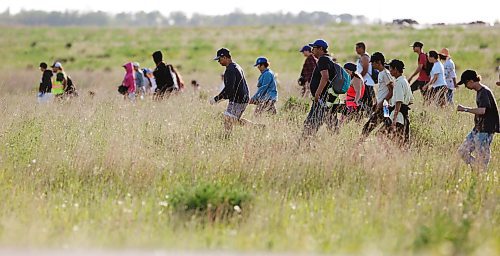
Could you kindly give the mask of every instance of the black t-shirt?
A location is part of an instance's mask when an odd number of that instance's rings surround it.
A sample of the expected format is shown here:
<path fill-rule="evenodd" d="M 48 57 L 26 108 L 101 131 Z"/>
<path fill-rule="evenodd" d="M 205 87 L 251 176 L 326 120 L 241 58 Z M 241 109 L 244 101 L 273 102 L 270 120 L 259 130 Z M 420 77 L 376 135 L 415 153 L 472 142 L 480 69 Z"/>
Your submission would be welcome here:
<path fill-rule="evenodd" d="M 335 74 L 334 63 L 329 55 L 324 55 L 319 58 L 317 62 L 316 68 L 314 69 L 310 84 L 310 88 L 312 96 L 314 96 L 315 95 L 320 83 L 321 79 L 321 71 L 326 70 L 328 70 L 329 74 L 329 79 L 327 80 L 331 81 L 335 76 Z M 327 83 L 321 94 L 321 97 L 324 97 L 326 95 L 329 84 Z"/>
<path fill-rule="evenodd" d="M 230 102 L 239 103 L 248 103 L 249 99 L 249 93 L 248 88 L 244 74 L 242 68 L 237 64 L 233 62 L 229 64 L 226 68 L 224 75 L 224 88 L 220 94 L 214 98 L 217 101 L 224 99 L 228 99 Z"/>
<path fill-rule="evenodd" d="M 476 101 L 478 108 L 486 108 L 485 114 L 481 115 L 475 115 L 474 121 L 475 125 L 474 130 L 479 132 L 492 133 L 500 133 L 500 122 L 497 105 L 494 97 L 491 91 L 488 87 L 484 86 L 477 92 Z"/>
<path fill-rule="evenodd" d="M 156 91 L 164 91 L 174 86 L 174 83 L 173 78 L 170 72 L 170 71 L 164 62 L 160 62 L 157 66 L 153 72 L 154 77 L 156 81 L 157 87 Z"/>

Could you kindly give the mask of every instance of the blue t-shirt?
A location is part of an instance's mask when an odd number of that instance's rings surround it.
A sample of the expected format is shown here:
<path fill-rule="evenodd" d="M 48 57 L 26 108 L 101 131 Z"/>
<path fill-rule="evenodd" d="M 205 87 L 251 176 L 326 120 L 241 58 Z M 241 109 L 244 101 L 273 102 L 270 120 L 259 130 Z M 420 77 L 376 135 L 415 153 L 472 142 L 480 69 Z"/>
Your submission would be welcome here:
<path fill-rule="evenodd" d="M 265 101 L 272 100 L 276 101 L 278 97 L 276 80 L 273 71 L 268 68 L 262 72 L 258 80 L 258 84 L 257 85 L 258 89 L 254 96 L 253 95 L 252 100 L 260 102 Z"/>

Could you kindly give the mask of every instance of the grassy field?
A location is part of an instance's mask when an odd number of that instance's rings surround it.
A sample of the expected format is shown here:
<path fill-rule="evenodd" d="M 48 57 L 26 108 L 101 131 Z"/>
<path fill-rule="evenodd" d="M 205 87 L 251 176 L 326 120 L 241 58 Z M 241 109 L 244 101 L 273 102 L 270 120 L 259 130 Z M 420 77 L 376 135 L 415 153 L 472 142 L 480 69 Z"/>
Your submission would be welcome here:
<path fill-rule="evenodd" d="M 407 65 L 406 76 L 415 69 L 416 57 L 409 46 L 415 40 L 423 41 L 426 49 L 450 48 L 459 72 L 467 68 L 476 69 L 498 97 L 500 89 L 493 87 L 498 75 L 494 69 L 500 62 L 499 27 L 481 28 L 443 27 L 419 30 L 384 26 L 359 28 L 342 25 L 315 29 L 308 27 L 257 27 L 173 29 L 25 28 L 0 27 L 0 52 L 4 65 L 0 78 L 0 247 L 69 248 L 116 248 L 300 252 L 309 253 L 424 255 L 500 255 L 500 233 L 499 138 L 493 140 L 490 170 L 482 173 L 473 172 L 457 157 L 456 150 L 473 126 L 473 116 L 446 108 L 424 107 L 418 94 L 411 113 L 413 143 L 408 151 L 402 151 L 374 136 L 360 144 L 358 140 L 363 123 L 350 122 L 336 135 L 322 129 L 310 145 L 299 144 L 305 110 L 284 108 L 288 98 L 299 95 L 296 81 L 303 59 L 297 49 L 317 38 L 326 38 L 339 62 L 354 61 L 354 43 L 364 39 L 370 52 L 381 51 L 389 58 L 401 58 Z M 222 139 L 222 113 L 226 103 L 209 106 L 208 96 L 215 95 L 223 69 L 210 59 L 222 45 L 231 49 L 235 60 L 245 69 L 252 94 L 259 71 L 251 66 L 257 56 L 266 55 L 280 78 L 278 116 L 253 118 L 253 105 L 246 110 L 245 117 L 268 125 L 264 130 L 242 127 L 235 128 L 232 138 Z M 165 52 L 167 61 L 179 67 L 186 81 L 197 78 L 202 88 L 198 93 L 191 90 L 162 102 L 140 101 L 133 105 L 117 96 L 116 88 L 123 76 L 122 64 L 127 61 L 138 61 L 145 66 L 152 66 L 151 53 L 159 48 Z M 73 101 L 36 105 L 35 91 L 41 74 L 36 68 L 41 60 L 50 63 L 55 59 L 65 59 L 64 65 L 83 95 Z M 457 91 L 456 102 L 474 107 L 475 93 L 462 88 Z M 97 92 L 93 99 L 86 94 L 88 89 Z"/>

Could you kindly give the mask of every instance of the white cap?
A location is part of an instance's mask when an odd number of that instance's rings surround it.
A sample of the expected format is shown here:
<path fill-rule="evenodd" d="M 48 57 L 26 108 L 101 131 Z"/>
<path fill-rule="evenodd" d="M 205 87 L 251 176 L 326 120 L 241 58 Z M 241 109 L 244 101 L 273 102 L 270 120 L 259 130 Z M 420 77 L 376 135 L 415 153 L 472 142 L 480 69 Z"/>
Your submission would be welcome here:
<path fill-rule="evenodd" d="M 61 68 L 62 66 L 60 62 L 56 62 L 51 66 L 57 68 Z"/>
<path fill-rule="evenodd" d="M 140 67 L 139 63 L 137 62 L 133 62 L 133 66 L 136 67 Z"/>

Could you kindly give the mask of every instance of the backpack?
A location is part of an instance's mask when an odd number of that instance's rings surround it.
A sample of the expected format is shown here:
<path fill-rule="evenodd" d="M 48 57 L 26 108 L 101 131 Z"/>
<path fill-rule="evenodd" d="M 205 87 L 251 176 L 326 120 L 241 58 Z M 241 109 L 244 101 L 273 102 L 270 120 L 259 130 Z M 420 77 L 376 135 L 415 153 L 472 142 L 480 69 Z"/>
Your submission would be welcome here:
<path fill-rule="evenodd" d="M 376 85 L 377 83 L 378 85 L 378 80 L 379 70 L 376 69 L 372 67 L 372 70 L 371 77 Z"/>
<path fill-rule="evenodd" d="M 333 61 L 334 67 L 335 73 L 336 73 L 334 78 L 330 81 L 330 86 L 336 94 L 345 94 L 347 91 L 350 85 L 351 81 L 351 79 L 348 73 L 338 64 L 334 62 Z"/>
<path fill-rule="evenodd" d="M 426 59 L 426 63 L 423 68 L 427 75 L 430 76 L 430 74 L 434 64 L 430 62 L 429 63 L 428 54 L 425 54 Z"/>

